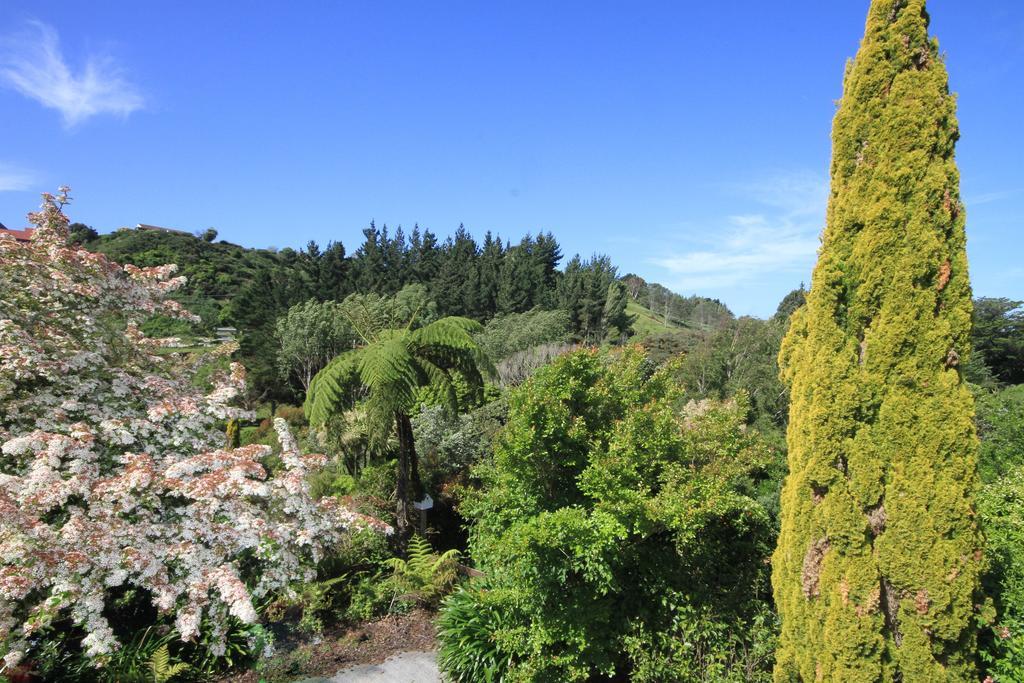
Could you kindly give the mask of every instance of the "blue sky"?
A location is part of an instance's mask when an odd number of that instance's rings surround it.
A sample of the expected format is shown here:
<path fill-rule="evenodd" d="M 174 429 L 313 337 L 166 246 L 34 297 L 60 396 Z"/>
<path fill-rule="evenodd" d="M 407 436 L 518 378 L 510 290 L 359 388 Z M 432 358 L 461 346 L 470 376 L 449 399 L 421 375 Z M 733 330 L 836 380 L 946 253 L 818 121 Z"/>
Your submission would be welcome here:
<path fill-rule="evenodd" d="M 0 222 L 20 228 L 40 192 L 66 182 L 73 187 L 72 217 L 104 231 L 141 222 L 192 230 L 215 226 L 223 239 L 251 246 L 293 246 L 339 239 L 354 251 L 369 220 L 410 229 L 415 222 L 445 236 L 462 223 L 477 236 L 489 229 L 512 239 L 540 230 L 555 232 L 566 253 L 608 253 L 619 266 L 682 292 L 720 297 L 740 314 L 769 315 L 782 295 L 809 277 L 824 217 L 831 123 L 845 61 L 855 53 L 863 28 L 868 0 L 742 0 L 728 3 L 666 2 L 182 2 L 166 3 L 3 0 L 0 17 Z M 952 87 L 960 96 L 961 141 L 958 152 L 968 213 L 972 274 L 977 294 L 1024 299 L 1024 141 L 1020 135 L 1024 90 L 1024 4 L 1014 0 L 931 0 L 932 27 L 948 57 Z"/>

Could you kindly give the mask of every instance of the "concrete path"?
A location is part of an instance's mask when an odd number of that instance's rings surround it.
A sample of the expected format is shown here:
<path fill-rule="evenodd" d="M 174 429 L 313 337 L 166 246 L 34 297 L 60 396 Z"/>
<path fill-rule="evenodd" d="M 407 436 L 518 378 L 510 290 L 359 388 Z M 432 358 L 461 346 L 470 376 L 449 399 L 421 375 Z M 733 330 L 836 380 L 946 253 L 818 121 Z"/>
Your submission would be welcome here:
<path fill-rule="evenodd" d="M 306 679 L 303 683 L 442 683 L 437 666 L 435 652 L 408 652 L 396 655 L 379 664 L 357 666 L 340 671 L 332 677 Z"/>

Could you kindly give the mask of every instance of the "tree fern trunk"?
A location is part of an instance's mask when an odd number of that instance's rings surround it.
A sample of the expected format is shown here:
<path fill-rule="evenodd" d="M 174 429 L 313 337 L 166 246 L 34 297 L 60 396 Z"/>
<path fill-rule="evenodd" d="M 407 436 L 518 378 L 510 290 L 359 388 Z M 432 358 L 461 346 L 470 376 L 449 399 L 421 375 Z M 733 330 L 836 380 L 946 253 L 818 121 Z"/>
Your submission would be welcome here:
<path fill-rule="evenodd" d="M 396 482 L 396 496 L 397 500 L 396 523 L 398 534 L 401 542 L 408 538 L 411 526 L 410 512 L 411 502 L 421 500 L 423 493 L 422 484 L 419 476 L 418 459 L 415 448 L 412 426 L 409 416 L 401 412 L 396 412 L 396 424 L 399 446 L 398 468 Z"/>

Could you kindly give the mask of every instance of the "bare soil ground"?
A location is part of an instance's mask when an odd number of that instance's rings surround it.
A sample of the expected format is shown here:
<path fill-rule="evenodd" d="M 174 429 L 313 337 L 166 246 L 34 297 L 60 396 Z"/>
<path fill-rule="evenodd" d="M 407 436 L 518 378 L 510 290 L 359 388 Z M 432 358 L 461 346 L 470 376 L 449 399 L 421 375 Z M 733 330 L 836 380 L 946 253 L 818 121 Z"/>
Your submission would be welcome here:
<path fill-rule="evenodd" d="M 414 651 L 419 652 L 430 651 L 436 648 L 436 630 L 433 622 L 434 614 L 423 610 L 416 610 L 404 615 L 393 615 L 358 626 L 325 633 L 319 641 L 298 641 L 278 644 L 278 654 L 263 663 L 258 669 L 236 672 L 219 679 L 219 683 L 249 683 L 290 681 L 315 676 L 331 676 L 339 670 L 355 665 L 380 663 L 398 653 Z"/>

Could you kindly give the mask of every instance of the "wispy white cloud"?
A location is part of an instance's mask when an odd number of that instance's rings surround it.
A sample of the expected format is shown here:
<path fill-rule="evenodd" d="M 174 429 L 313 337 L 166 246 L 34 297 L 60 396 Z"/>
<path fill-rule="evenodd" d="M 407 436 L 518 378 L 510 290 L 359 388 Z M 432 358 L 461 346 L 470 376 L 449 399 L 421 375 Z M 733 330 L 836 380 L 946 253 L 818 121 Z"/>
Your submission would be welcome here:
<path fill-rule="evenodd" d="M 29 98 L 60 112 L 66 126 L 71 127 L 95 115 L 107 113 L 122 116 L 126 116 L 142 107 L 145 101 L 135 87 L 125 79 L 122 69 L 107 55 L 90 55 L 77 75 L 72 71 L 60 49 L 59 37 L 54 29 L 47 24 L 33 21 L 23 33 L 7 37 L 0 45 L 0 81 Z"/>
<path fill-rule="evenodd" d="M 35 181 L 34 174 L 28 171 L 11 164 L 0 162 L 0 192 L 19 191 L 29 190 Z"/>
<path fill-rule="evenodd" d="M 666 269 L 673 275 L 669 285 L 678 291 L 707 291 L 711 289 L 732 287 L 756 280 L 766 274 L 809 270 L 819 245 L 819 236 L 823 226 L 828 184 L 824 178 L 810 174 L 783 173 L 757 183 L 729 187 L 739 197 L 759 205 L 760 212 L 729 216 L 723 219 L 721 229 L 704 231 L 713 236 L 692 250 L 650 259 L 651 263 Z"/>
<path fill-rule="evenodd" d="M 1018 188 L 1009 190 L 988 192 L 984 193 L 967 195 L 963 200 L 968 207 L 992 203 L 1009 198 L 1024 192 L 1024 188 Z"/>

